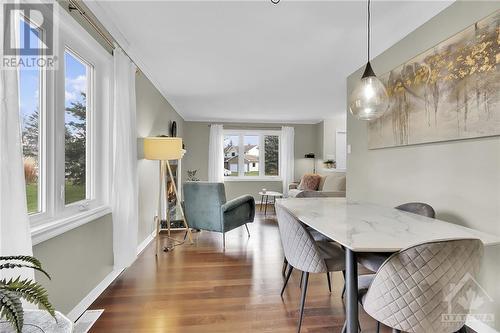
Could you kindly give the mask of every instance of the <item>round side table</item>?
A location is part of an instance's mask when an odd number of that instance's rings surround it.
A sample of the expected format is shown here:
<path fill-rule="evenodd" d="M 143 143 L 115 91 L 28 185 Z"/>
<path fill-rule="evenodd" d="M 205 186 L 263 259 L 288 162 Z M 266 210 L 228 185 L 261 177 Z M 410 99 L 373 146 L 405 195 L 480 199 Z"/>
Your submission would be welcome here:
<path fill-rule="evenodd" d="M 259 194 L 261 196 L 260 211 L 262 211 L 264 205 L 264 214 L 266 217 L 267 213 L 267 208 L 269 204 L 273 205 L 274 206 L 276 198 L 280 198 L 283 197 L 283 194 L 275 191 L 260 191 Z M 268 197 L 272 197 L 272 201 L 270 202 Z M 264 201 L 265 202 L 265 206 L 264 203 Z"/>

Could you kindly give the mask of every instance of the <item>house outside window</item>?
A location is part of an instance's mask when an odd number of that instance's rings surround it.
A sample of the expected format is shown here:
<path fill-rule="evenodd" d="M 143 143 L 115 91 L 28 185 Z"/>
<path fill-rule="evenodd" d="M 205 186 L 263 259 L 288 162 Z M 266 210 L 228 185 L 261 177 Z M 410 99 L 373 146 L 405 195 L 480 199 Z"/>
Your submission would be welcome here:
<path fill-rule="evenodd" d="M 281 131 L 263 130 L 225 130 L 224 141 L 224 175 L 226 180 L 244 180 L 279 179 L 279 143 Z"/>

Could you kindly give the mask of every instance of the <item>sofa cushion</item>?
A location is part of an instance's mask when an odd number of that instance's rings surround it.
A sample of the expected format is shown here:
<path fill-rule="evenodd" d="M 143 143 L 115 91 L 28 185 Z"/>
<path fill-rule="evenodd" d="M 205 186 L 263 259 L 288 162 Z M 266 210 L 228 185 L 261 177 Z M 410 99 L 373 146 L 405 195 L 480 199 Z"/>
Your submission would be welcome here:
<path fill-rule="evenodd" d="M 323 186 L 320 190 L 323 191 L 333 192 L 338 191 L 345 191 L 346 189 L 346 178 L 345 173 L 336 172 L 334 173 L 326 176 L 325 179 Z"/>
<path fill-rule="evenodd" d="M 314 191 L 318 190 L 319 185 L 321 180 L 321 176 L 316 174 L 305 174 L 302 178 L 300 183 L 298 187 L 299 190 L 309 190 Z"/>

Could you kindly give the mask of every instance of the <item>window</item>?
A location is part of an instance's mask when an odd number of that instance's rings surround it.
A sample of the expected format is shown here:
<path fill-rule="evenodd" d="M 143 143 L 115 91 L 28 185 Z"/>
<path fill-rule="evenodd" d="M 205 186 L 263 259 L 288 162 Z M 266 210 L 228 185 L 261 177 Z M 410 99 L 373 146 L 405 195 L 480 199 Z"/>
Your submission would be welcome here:
<path fill-rule="evenodd" d="M 279 178 L 279 143 L 280 131 L 260 131 L 250 130 L 246 131 L 226 130 L 224 137 L 224 175 L 227 180 L 234 179 L 244 179 L 249 180 L 267 178 Z"/>
<path fill-rule="evenodd" d="M 92 67 L 70 51 L 66 49 L 64 58 L 65 62 L 65 167 L 65 204 L 69 204 L 83 200 L 88 199 L 90 191 L 86 188 L 90 185 L 87 181 L 89 168 L 87 167 L 88 151 L 87 123 L 88 105 L 87 101 L 91 100 L 89 88 L 88 90 Z"/>
<path fill-rule="evenodd" d="M 65 12 L 60 11 L 59 22 L 65 29 L 57 29 L 55 54 L 58 59 L 57 67 L 49 69 L 35 66 L 19 67 L 19 98 L 24 170 L 26 185 L 27 206 L 32 226 L 33 239 L 47 239 L 57 234 L 56 226 L 61 225 L 67 229 L 71 222 L 76 226 L 108 213 L 110 160 L 110 123 L 109 114 L 111 102 L 110 92 L 113 67 L 112 56 L 104 49 Z M 21 48 L 28 35 L 32 46 L 43 42 L 45 32 L 21 16 L 19 20 L 19 41 Z M 29 51 L 25 55 L 21 52 L 20 57 L 29 56 Z M 30 54 L 31 58 L 44 56 Z"/>
<path fill-rule="evenodd" d="M 41 154 L 41 121 L 42 103 L 41 94 L 43 83 L 43 72 L 40 68 L 26 67 L 21 67 L 19 71 L 20 103 L 21 134 L 23 153 L 23 163 L 26 186 L 27 206 L 29 214 L 35 214 L 43 211 L 42 202 L 42 192 L 43 168 Z M 30 40 L 30 45 L 35 45 L 40 42 L 41 34 L 40 29 L 35 26 L 24 18 L 20 18 L 19 35 L 22 36 L 28 35 Z M 20 53 L 21 58 L 26 58 L 29 54 L 22 52 Z M 23 45 L 24 38 L 20 37 L 20 45 Z"/>

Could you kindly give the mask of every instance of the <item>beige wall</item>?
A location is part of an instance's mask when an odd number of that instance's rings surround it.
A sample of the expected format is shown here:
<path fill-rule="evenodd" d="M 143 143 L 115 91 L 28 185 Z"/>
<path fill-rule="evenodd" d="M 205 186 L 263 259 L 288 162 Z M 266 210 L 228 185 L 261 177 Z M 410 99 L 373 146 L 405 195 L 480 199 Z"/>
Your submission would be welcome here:
<path fill-rule="evenodd" d="M 209 123 L 203 122 L 185 122 L 185 135 L 184 135 L 187 152 L 183 160 L 184 170 L 184 177 L 186 170 L 198 170 L 197 176 L 202 180 L 207 180 L 208 176 L 208 151 L 209 129 Z M 318 152 L 318 124 L 288 124 L 295 128 L 295 179 L 299 180 L 302 175 L 307 172 L 312 172 L 312 161 L 304 158 L 304 154 L 310 152 Z M 258 193 L 263 187 L 269 190 L 282 191 L 282 186 L 281 181 L 229 181 L 225 183 L 227 198 L 230 199 L 243 194 L 250 194 L 259 199 Z M 262 129 L 271 128 L 275 129 L 280 128 L 283 124 L 247 124 L 227 123 L 222 125 L 227 129 Z"/>
<path fill-rule="evenodd" d="M 436 143 L 384 149 L 367 150 L 367 131 L 365 122 L 358 121 L 349 116 L 347 122 L 348 143 L 352 149 L 352 153 L 348 155 L 347 188 L 347 195 L 349 199 L 369 201 L 391 206 L 410 201 L 419 201 L 428 202 L 436 209 L 438 218 L 490 233 L 500 235 L 500 138 L 496 137 Z M 438 15 L 377 57 L 372 63 L 376 73 L 384 73 L 416 55 L 426 50 L 500 8 L 500 2 L 456 2 Z M 486 305 L 490 308 L 484 311 L 496 312 L 495 328 L 500 330 L 500 284 L 498 283 L 500 246 L 487 249 L 482 270 L 481 283 L 497 302 Z M 361 70 L 348 77 L 347 97 L 361 75 Z"/>
<path fill-rule="evenodd" d="M 156 210 L 157 210 L 159 178 L 158 162 L 143 159 L 142 152 L 142 138 L 149 136 L 163 135 L 170 135 L 170 125 L 171 121 L 177 121 L 177 136 L 182 137 L 184 132 L 184 121 L 169 103 L 143 74 L 139 73 L 136 77 L 137 122 L 138 150 L 139 205 L 139 220 L 138 245 L 153 231 L 153 218 Z"/>
<path fill-rule="evenodd" d="M 34 256 L 40 260 L 52 279 L 49 281 L 43 274 L 36 273 L 36 279 L 47 288 L 50 300 L 57 310 L 67 314 L 72 309 L 113 270 L 112 225 L 111 213 L 92 222 L 88 223 L 34 246 L 33 250 Z"/>

